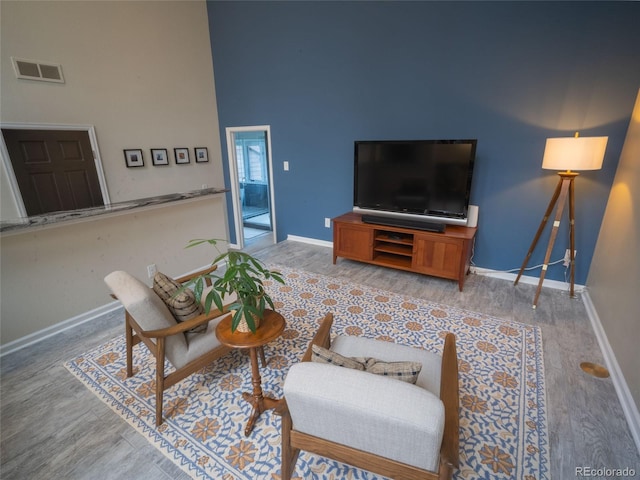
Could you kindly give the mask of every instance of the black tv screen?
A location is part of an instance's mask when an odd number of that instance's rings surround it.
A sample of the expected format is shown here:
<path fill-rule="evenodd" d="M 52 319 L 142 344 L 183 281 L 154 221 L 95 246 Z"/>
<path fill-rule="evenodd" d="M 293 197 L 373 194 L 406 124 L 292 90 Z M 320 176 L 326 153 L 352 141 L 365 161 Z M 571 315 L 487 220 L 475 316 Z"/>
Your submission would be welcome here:
<path fill-rule="evenodd" d="M 355 141 L 354 198 L 354 210 L 371 211 L 377 213 L 392 213 L 427 216 L 435 218 L 459 220 L 461 224 L 466 222 L 476 149 L 477 139 L 463 140 L 374 141 Z"/>

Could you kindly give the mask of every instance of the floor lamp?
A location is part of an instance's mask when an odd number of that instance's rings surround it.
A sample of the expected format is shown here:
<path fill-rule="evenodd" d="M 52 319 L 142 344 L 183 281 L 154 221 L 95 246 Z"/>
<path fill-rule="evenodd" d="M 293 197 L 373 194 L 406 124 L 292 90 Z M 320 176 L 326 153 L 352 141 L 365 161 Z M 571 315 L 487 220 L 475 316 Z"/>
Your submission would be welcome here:
<path fill-rule="evenodd" d="M 567 197 L 569 201 L 569 215 L 570 247 L 569 261 L 570 269 L 570 296 L 574 297 L 574 283 L 575 237 L 574 180 L 579 174 L 574 170 L 599 170 L 602 165 L 608 137 L 579 137 L 577 131 L 575 137 L 553 138 L 547 138 L 543 159 L 542 168 L 546 169 L 559 170 L 559 181 L 543 218 L 514 283 L 517 285 L 527 264 L 556 205 L 557 209 L 534 300 L 532 305 L 535 310 L 546 273 L 554 243 L 556 238 Z"/>

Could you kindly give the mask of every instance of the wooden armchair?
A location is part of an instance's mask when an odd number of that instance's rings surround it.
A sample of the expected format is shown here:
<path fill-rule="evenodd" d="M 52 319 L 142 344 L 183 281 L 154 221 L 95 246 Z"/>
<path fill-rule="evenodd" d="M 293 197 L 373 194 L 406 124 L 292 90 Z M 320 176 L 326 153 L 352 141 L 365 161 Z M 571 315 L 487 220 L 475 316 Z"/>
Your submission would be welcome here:
<path fill-rule="evenodd" d="M 284 398 L 280 410 L 282 417 L 282 456 L 281 479 L 290 480 L 301 449 L 395 479 L 419 479 L 442 480 L 451 478 L 454 467 L 458 467 L 459 418 L 458 375 L 455 335 L 447 333 L 442 356 L 411 347 L 359 337 L 339 336 L 332 342 L 329 334 L 334 317 L 330 313 L 325 318 L 300 363 L 292 366 L 284 382 Z M 371 356 L 388 362 L 405 361 L 421 361 L 422 369 L 415 385 L 379 375 L 310 361 L 314 343 L 345 356 L 361 357 Z"/>
<path fill-rule="evenodd" d="M 125 308 L 125 327 L 127 366 L 127 377 L 133 376 L 132 349 L 134 345 L 143 342 L 156 359 L 156 426 L 162 425 L 163 392 L 186 377 L 228 353 L 231 348 L 221 345 L 215 334 L 215 327 L 226 314 L 216 309 L 183 322 L 177 322 L 163 300 L 149 287 L 138 279 L 123 271 L 115 271 L 105 277 L 105 282 L 112 291 L 112 297 L 119 299 Z M 175 280 L 179 283 L 183 283 L 201 274 L 216 270 L 215 266 Z M 188 333 L 191 329 L 209 323 L 205 333 Z M 166 375 L 165 373 L 165 357 L 176 370 Z"/>

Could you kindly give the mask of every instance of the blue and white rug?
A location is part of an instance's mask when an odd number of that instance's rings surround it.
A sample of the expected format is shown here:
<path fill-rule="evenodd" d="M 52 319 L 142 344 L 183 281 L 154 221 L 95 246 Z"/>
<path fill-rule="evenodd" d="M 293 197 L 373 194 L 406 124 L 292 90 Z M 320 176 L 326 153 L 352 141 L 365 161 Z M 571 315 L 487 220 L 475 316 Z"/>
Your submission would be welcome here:
<path fill-rule="evenodd" d="M 264 394 L 278 398 L 282 396 L 282 385 L 289 366 L 299 361 L 324 315 L 332 311 L 335 317 L 332 333 L 366 336 L 441 352 L 445 331 L 456 333 L 460 375 L 460 469 L 455 472 L 454 479 L 549 479 L 549 459 L 545 386 L 541 336 L 539 328 L 351 283 L 347 281 L 283 267 L 271 266 L 285 274 L 286 285 L 274 283 L 267 285 L 277 309 L 288 321 L 283 336 L 265 347 L 268 364 L 261 372 Z M 242 392 L 251 390 L 251 371 L 248 355 L 237 350 L 189 377 L 165 392 L 163 425 L 155 427 L 154 359 L 143 345 L 134 346 L 135 376 L 126 379 L 124 337 L 117 338 L 68 362 L 65 366 L 92 391 L 168 457 L 195 479 L 259 479 L 278 480 L 280 476 L 280 419 L 271 409 L 260 416 L 251 435 L 244 437 L 244 428 L 252 407 L 240 397 Z M 332 479 L 379 480 L 383 477 L 302 451 L 294 477 L 301 479 Z"/>

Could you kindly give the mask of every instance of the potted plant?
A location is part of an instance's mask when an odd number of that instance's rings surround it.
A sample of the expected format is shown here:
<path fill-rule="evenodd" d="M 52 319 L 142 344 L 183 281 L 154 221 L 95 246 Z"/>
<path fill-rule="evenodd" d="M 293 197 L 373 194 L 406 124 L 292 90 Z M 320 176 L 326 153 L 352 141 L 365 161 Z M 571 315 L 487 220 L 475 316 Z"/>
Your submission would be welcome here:
<path fill-rule="evenodd" d="M 233 314 L 231 325 L 232 332 L 238 330 L 255 332 L 267 306 L 275 308 L 272 300 L 265 290 L 263 280 L 272 279 L 280 283 L 285 283 L 280 273 L 269 269 L 259 260 L 246 252 L 230 250 L 225 252 L 220 251 L 217 244 L 225 241 L 216 239 L 196 239 L 190 241 L 186 248 L 208 243 L 214 247 L 218 253 L 211 265 L 224 262 L 226 269 L 222 274 L 217 274 L 216 271 L 197 277 L 192 281 L 195 297 L 201 299 L 205 288 L 206 278 L 211 279 L 212 287 L 205 297 L 204 308 L 208 314 L 213 303 L 221 312 L 224 306 L 223 301 L 225 297 L 235 293 L 237 298 L 235 302 L 227 307 Z"/>

